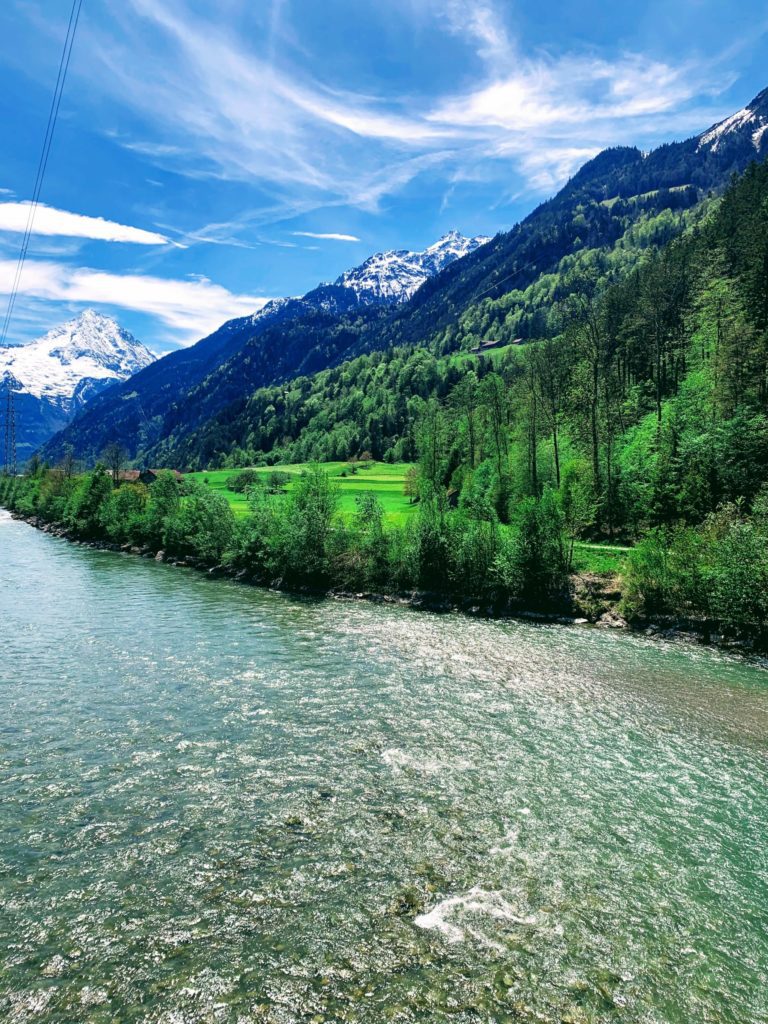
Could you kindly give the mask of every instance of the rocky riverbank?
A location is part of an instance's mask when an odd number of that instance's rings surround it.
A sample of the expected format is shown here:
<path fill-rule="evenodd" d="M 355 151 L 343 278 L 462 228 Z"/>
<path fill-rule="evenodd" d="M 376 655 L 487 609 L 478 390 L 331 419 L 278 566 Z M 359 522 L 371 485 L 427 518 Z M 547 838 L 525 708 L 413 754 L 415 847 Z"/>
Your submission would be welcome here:
<path fill-rule="evenodd" d="M 604 629 L 623 629 L 651 637 L 669 640 L 681 639 L 748 653 L 762 653 L 768 650 L 768 637 L 754 631 L 725 630 L 717 620 L 666 616 L 658 616 L 651 619 L 626 619 L 621 613 L 621 579 L 616 575 L 592 573 L 575 574 L 571 579 L 570 593 L 564 594 L 560 606 L 537 610 L 524 607 L 507 598 L 496 600 L 419 590 L 394 593 L 384 593 L 290 584 L 281 579 L 268 579 L 241 568 L 220 564 L 211 564 L 199 558 L 168 556 L 165 551 L 128 544 L 121 545 L 99 540 L 85 540 L 74 536 L 62 525 L 45 521 L 37 516 L 26 516 L 12 511 L 11 516 L 43 532 L 80 546 L 134 556 L 200 572 L 212 579 L 230 579 L 236 582 L 309 597 L 391 604 L 439 613 L 457 612 L 471 616 L 493 619 L 506 618 L 587 626 Z"/>

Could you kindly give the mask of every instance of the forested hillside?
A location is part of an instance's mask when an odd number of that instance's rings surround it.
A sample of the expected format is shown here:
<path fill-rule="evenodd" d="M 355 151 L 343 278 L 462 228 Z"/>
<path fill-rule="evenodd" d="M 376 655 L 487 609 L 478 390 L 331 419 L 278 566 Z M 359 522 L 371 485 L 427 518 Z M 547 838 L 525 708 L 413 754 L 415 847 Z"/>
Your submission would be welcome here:
<path fill-rule="evenodd" d="M 197 484 L 187 496 L 173 495 L 172 477 L 158 490 L 112 486 L 102 470 L 78 480 L 34 467 L 26 481 L 10 481 L 2 497 L 23 512 L 66 521 L 79 534 L 130 540 L 148 537 L 174 550 L 228 562 L 257 578 L 381 588 L 428 587 L 469 597 L 563 608 L 576 538 L 621 540 L 633 544 L 623 581 L 623 610 L 629 617 L 662 613 L 713 618 L 726 626 L 764 631 L 768 621 L 768 163 L 752 165 L 705 220 L 646 259 L 620 282 L 599 293 L 589 279 L 558 306 L 555 336 L 478 357 L 466 352 L 443 356 L 410 346 L 363 356 L 313 377 L 258 391 L 232 420 L 202 432 L 194 447 L 216 464 L 357 455 L 365 447 L 380 459 L 415 458 L 419 470 L 408 485 L 418 507 L 403 529 L 386 530 L 376 496 L 365 496 L 352 525 L 338 521 L 335 491 L 319 465 L 288 496 L 279 496 L 252 480 L 250 516 L 236 525 L 225 501 Z M 156 507 L 160 495 L 170 491 L 167 523 Z"/>
<path fill-rule="evenodd" d="M 664 243 L 702 213 L 700 208 L 757 154 L 768 152 L 768 132 L 755 137 L 754 123 L 761 123 L 768 109 L 768 93 L 761 93 L 738 118 L 685 142 L 669 144 L 646 155 L 633 148 L 608 149 L 583 167 L 563 189 L 509 232 L 503 233 L 424 283 L 410 300 L 395 309 L 348 312 L 337 307 L 293 311 L 274 322 L 238 322 L 229 345 L 207 340 L 202 363 L 191 349 L 189 355 L 174 355 L 165 375 L 162 359 L 150 378 L 139 375 L 131 387 L 124 386 L 108 401 L 98 402 L 45 449 L 44 456 L 55 459 L 71 444 L 76 455 L 93 461 L 108 442 L 121 442 L 138 461 L 157 462 L 161 454 L 173 459 L 178 445 L 189 449 L 188 436 L 205 420 L 260 388 L 333 366 L 359 355 L 402 345 L 416 345 L 447 353 L 478 340 L 540 337 L 552 331 L 549 312 L 552 303 L 580 290 L 581 277 L 589 274 L 597 291 L 631 271 L 645 247 Z"/>
<path fill-rule="evenodd" d="M 93 401 L 72 426 L 52 439 L 42 450 L 45 457 L 60 458 L 68 444 L 83 458 L 95 459 L 110 440 L 119 439 L 132 456 L 148 450 L 165 432 L 166 417 L 175 404 L 228 361 L 237 350 L 268 327 L 275 328 L 307 313 L 309 309 L 299 300 L 269 303 L 262 313 L 229 321 L 212 334 L 191 347 L 172 352 L 143 370 L 115 389 L 111 396 L 102 396 Z M 337 295 L 330 285 L 321 298 L 329 305 Z"/>
<path fill-rule="evenodd" d="M 741 583 L 722 584 L 744 618 L 763 616 L 766 590 L 765 487 L 768 480 L 768 164 L 753 164 L 706 220 L 646 259 L 619 283 L 600 293 L 586 276 L 575 293 L 553 308 L 551 325 L 560 325 L 555 336 L 525 345 L 512 345 L 478 357 L 465 352 L 444 357 L 412 346 L 364 356 L 316 376 L 257 391 L 231 420 L 220 419 L 190 440 L 188 458 L 233 465 L 267 461 L 342 458 L 365 450 L 390 461 L 420 457 L 422 477 L 477 522 L 514 522 L 531 499 L 538 514 L 551 498 L 571 535 L 642 541 L 630 561 L 626 599 L 647 610 L 706 606 L 707 560 L 717 550 L 721 574 L 741 572 Z"/>
<path fill-rule="evenodd" d="M 135 374 L 127 385 L 116 390 L 110 400 L 93 402 L 72 430 L 46 447 L 46 454 L 62 453 L 68 443 L 86 458 L 98 457 L 107 437 L 120 442 L 132 456 L 149 456 L 153 444 L 166 437 L 178 423 L 188 432 L 228 403 L 267 381 L 312 371 L 335 363 L 355 342 L 368 319 L 382 318 L 385 311 L 408 299 L 424 280 L 489 240 L 485 237 L 467 238 L 453 230 L 422 252 L 401 250 L 375 254 L 359 266 L 342 274 L 334 283 L 322 283 L 301 297 L 274 299 L 253 315 L 226 322 L 220 329 L 189 348 L 171 353 L 145 372 Z M 320 338 L 315 346 L 307 345 L 308 336 Z M 296 323 L 305 325 L 297 331 Z"/>
<path fill-rule="evenodd" d="M 486 377 L 499 378 L 505 385 L 505 421 L 519 440 L 527 417 L 535 417 L 536 471 L 541 482 L 559 474 L 547 450 L 555 444 L 572 453 L 576 444 L 600 481 L 611 482 L 602 499 L 612 518 L 627 525 L 613 507 L 624 504 L 644 469 L 632 461 L 648 455 L 643 441 L 653 440 L 663 458 L 679 469 L 691 447 L 714 463 L 704 474 L 713 496 L 703 503 L 710 509 L 725 495 L 735 497 L 743 471 L 734 469 L 743 448 L 761 438 L 759 421 L 747 429 L 740 418 L 764 413 L 766 289 L 762 260 L 768 244 L 766 166 L 751 168 L 714 212 L 660 252 L 651 251 L 621 282 L 604 291 L 587 265 L 572 285 L 573 294 L 552 302 L 547 317 L 549 340 L 529 345 L 507 345 L 478 357 L 464 351 L 445 356 L 421 347 L 404 346 L 365 355 L 318 374 L 256 391 L 248 401 L 231 408 L 176 447 L 169 438 L 166 456 L 186 466 L 245 465 L 261 462 L 343 459 L 367 449 L 378 459 L 401 461 L 416 456 L 415 425 L 430 398 L 453 410 L 474 403 L 481 418 Z M 461 322 L 468 337 L 475 338 L 490 311 L 482 304 L 466 312 Z M 737 479 L 725 485 L 722 475 L 736 472 Z M 595 404 L 595 423 L 584 419 Z M 492 305 L 503 313 L 506 299 Z M 706 511 L 700 500 L 694 515 Z"/>

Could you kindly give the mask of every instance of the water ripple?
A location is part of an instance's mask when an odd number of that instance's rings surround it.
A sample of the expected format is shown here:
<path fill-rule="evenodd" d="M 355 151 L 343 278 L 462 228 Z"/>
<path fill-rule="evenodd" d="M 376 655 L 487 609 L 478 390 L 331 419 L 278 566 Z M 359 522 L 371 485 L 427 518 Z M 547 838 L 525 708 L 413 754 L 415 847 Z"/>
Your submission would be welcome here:
<path fill-rule="evenodd" d="M 768 867 L 764 841 L 768 804 L 768 677 L 762 667 L 707 650 L 568 627 L 492 623 L 356 604 L 305 601 L 244 588 L 149 562 L 76 548 L 0 518 L 0 612 L 5 627 L 0 673 L 0 1017 L 13 1022 L 331 1022 L 631 1022 L 655 1024 L 757 1024 L 767 1019 Z"/>

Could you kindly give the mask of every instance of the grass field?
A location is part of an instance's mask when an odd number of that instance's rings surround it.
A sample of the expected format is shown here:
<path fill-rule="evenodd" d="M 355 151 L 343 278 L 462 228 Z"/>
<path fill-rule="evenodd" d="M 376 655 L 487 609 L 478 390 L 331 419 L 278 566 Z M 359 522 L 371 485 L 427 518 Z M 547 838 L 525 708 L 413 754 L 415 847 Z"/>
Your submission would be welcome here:
<path fill-rule="evenodd" d="M 574 546 L 574 571 L 579 572 L 608 573 L 616 574 L 622 571 L 627 554 L 631 548 L 604 544 L 598 544 L 583 542 L 576 542 Z"/>
<path fill-rule="evenodd" d="M 392 525 L 402 525 L 416 509 L 403 494 L 404 478 L 410 464 L 373 463 L 368 469 L 360 468 L 351 476 L 346 462 L 323 463 L 323 468 L 338 485 L 340 493 L 340 510 L 343 516 L 351 519 L 356 509 L 355 497 L 367 492 L 375 493 L 383 506 L 386 522 Z M 629 548 L 612 545 L 577 542 L 574 546 L 574 568 L 575 572 L 620 573 Z M 188 477 L 203 483 L 224 496 L 237 516 L 245 516 L 249 510 L 246 496 L 227 489 L 227 480 L 240 471 L 228 469 L 193 473 Z M 257 467 L 255 471 L 266 477 L 276 469 L 294 477 L 307 468 L 307 464 L 293 464 L 276 467 Z"/>
<path fill-rule="evenodd" d="M 340 511 L 346 518 L 354 515 L 356 509 L 355 498 L 366 492 L 374 493 L 380 500 L 384 510 L 386 523 L 401 525 L 415 508 L 403 494 L 404 478 L 410 465 L 403 463 L 398 464 L 374 463 L 368 468 L 359 468 L 354 475 L 350 475 L 346 461 L 323 464 L 323 468 L 338 485 L 340 494 Z M 190 478 L 205 483 L 227 499 L 236 515 L 246 515 L 248 508 L 247 501 L 244 495 L 230 491 L 226 485 L 229 478 L 237 474 L 238 470 L 219 470 L 189 474 Z M 307 464 L 292 464 L 278 467 L 257 467 L 256 472 L 266 477 L 276 469 L 295 477 L 307 468 Z"/>

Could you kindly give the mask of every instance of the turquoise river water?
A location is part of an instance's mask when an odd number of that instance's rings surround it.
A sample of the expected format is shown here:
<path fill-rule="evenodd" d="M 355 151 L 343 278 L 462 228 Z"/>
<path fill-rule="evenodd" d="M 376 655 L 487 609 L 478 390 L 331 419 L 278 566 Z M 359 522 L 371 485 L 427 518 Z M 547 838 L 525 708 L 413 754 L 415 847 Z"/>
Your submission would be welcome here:
<path fill-rule="evenodd" d="M 358 603 L 298 600 L 126 556 L 91 551 L 44 535 L 0 513 L 0 1020 L 11 1022 L 145 1022 L 149 1024 L 336 1022 L 641 1022 L 645 1024 L 751 1024 L 768 1021 L 768 674 L 763 666 L 709 650 L 577 627 L 481 621 Z"/>

